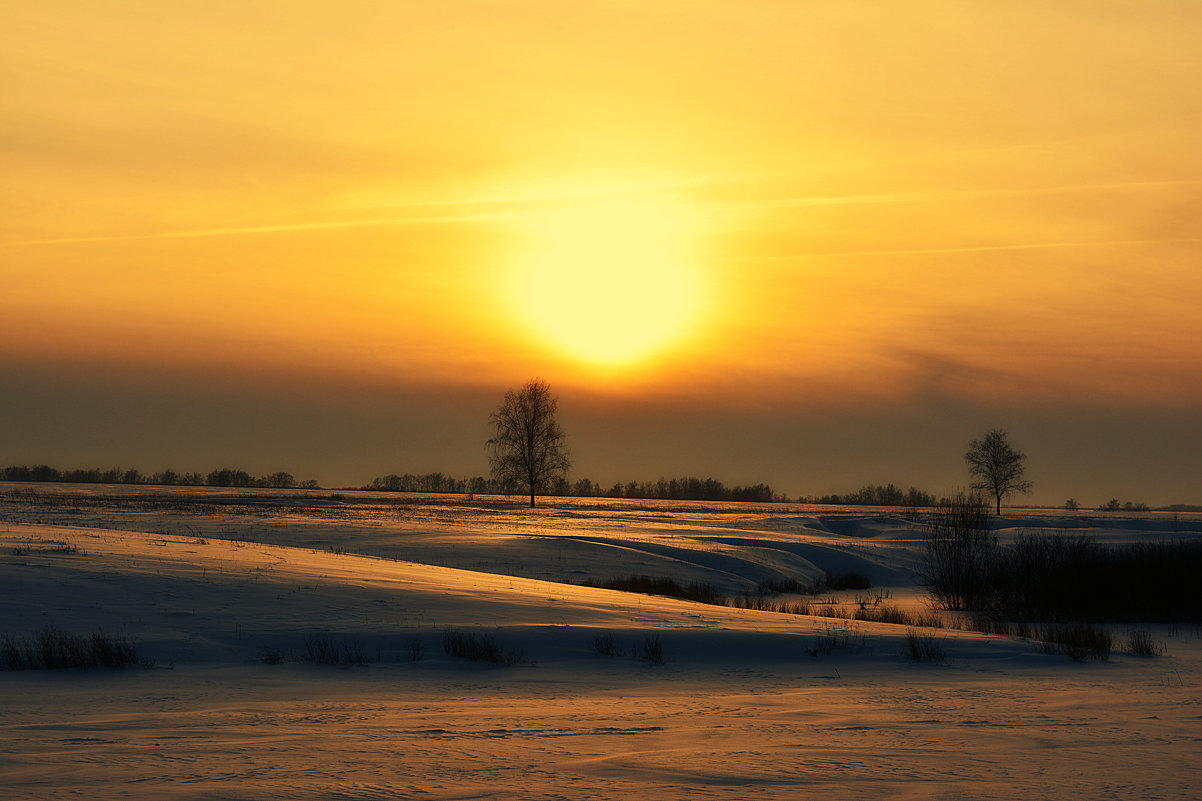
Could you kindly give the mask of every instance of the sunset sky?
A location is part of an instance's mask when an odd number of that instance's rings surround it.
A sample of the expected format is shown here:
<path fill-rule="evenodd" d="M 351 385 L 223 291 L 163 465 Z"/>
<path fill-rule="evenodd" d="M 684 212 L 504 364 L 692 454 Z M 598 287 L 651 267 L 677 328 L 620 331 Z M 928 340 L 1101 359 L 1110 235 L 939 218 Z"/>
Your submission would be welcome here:
<path fill-rule="evenodd" d="M 557 391 L 578 477 L 602 482 L 692 474 L 804 496 L 891 482 L 944 494 L 968 483 L 962 455 L 969 440 L 999 426 L 1028 457 L 1035 503 L 1202 502 L 1202 3 L 1188 2 L 803 2 L 713 0 L 709 2 L 58 2 L 0 2 L 0 465 L 278 470 L 344 487 L 390 472 L 486 474 L 487 417 L 505 390 L 538 375 Z"/>

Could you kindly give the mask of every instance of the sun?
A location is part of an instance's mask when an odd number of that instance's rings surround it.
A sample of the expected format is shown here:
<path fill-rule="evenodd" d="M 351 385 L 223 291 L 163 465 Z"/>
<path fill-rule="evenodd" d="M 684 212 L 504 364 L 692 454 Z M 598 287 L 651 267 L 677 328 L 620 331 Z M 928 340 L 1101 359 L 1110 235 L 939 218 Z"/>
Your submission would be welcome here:
<path fill-rule="evenodd" d="M 696 229 L 684 206 L 609 199 L 577 203 L 533 214 L 526 218 L 508 293 L 520 319 L 537 338 L 577 360 L 598 365 L 618 366 L 642 361 L 683 339 L 696 324 L 703 289 L 696 251 Z"/>

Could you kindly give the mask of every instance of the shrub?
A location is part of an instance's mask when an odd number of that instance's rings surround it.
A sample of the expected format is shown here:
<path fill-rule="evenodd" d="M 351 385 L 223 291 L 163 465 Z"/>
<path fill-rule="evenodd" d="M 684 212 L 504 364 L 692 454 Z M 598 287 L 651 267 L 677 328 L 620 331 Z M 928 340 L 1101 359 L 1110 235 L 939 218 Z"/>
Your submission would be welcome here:
<path fill-rule="evenodd" d="M 662 645 L 658 635 L 646 635 L 641 646 L 638 651 L 638 657 L 647 662 L 653 666 L 659 666 L 664 664 L 664 659 Z"/>
<path fill-rule="evenodd" d="M 495 665 L 510 666 L 520 663 L 524 657 L 518 651 L 504 651 L 499 647 L 494 638 L 489 635 L 448 630 L 444 635 L 444 649 L 447 654 L 468 660 L 484 662 Z"/>
<path fill-rule="evenodd" d="M 848 621 L 842 621 L 838 623 L 827 623 L 814 648 L 809 649 L 810 656 L 830 655 L 834 650 L 850 646 L 854 636 L 858 633 L 853 624 Z"/>
<path fill-rule="evenodd" d="M 87 652 L 91 661 L 100 666 L 112 667 L 138 663 L 136 650 L 125 640 L 112 638 L 101 632 L 95 632 L 89 637 Z"/>
<path fill-rule="evenodd" d="M 610 634 L 599 635 L 594 635 L 594 650 L 597 654 L 608 657 L 616 656 L 617 648 L 614 636 Z"/>
<path fill-rule="evenodd" d="M 326 665 L 357 665 L 366 664 L 367 660 L 356 642 L 343 640 L 339 642 L 326 633 L 319 633 L 307 636 L 305 645 L 306 661 Z"/>
<path fill-rule="evenodd" d="M 946 657 L 942 646 L 942 642 L 931 635 L 923 635 L 912 629 L 908 629 L 906 635 L 906 650 L 910 658 L 916 662 L 929 661 L 943 662 Z"/>
<path fill-rule="evenodd" d="M 937 606 L 949 610 L 976 609 L 980 607 L 997 549 L 996 539 L 990 530 L 988 506 L 982 496 L 959 493 L 935 511 L 925 539 L 926 561 L 925 582 Z"/>
<path fill-rule="evenodd" d="M 24 670 L 27 666 L 21 650 L 17 643 L 9 634 L 5 633 L 0 638 L 0 666 L 8 670 Z"/>
<path fill-rule="evenodd" d="M 1128 648 L 1133 654 L 1141 656 L 1154 657 L 1164 654 L 1164 646 L 1152 638 L 1148 632 L 1143 630 L 1134 630 L 1129 633 L 1128 640 Z"/>
<path fill-rule="evenodd" d="M 853 615 L 854 619 L 867 621 L 901 625 L 914 625 L 914 617 L 897 606 L 889 604 L 882 604 L 877 606 L 858 608 Z"/>
<path fill-rule="evenodd" d="M 0 666 L 9 670 L 24 670 L 108 667 L 117 667 L 134 664 L 152 665 L 152 660 L 140 660 L 135 647 L 125 639 L 113 637 L 99 631 L 87 636 L 75 635 L 52 625 L 47 625 L 43 629 L 20 642 L 6 633 L 0 639 Z"/>
<path fill-rule="evenodd" d="M 924 613 L 912 613 L 911 617 L 913 626 L 932 628 L 943 628 L 945 625 L 943 618 L 935 611 L 928 611 Z"/>
<path fill-rule="evenodd" d="M 1087 536 L 1056 533 L 1036 535 L 1020 534 L 1012 545 L 1002 551 L 995 563 L 979 606 L 996 616 L 1014 620 L 1054 620 L 1069 617 L 1084 617 L 1092 592 L 1090 585 L 1100 567 L 1099 560 L 1102 555 L 1095 541 Z"/>
<path fill-rule="evenodd" d="M 814 607 L 807 601 L 789 602 L 779 602 L 746 593 L 744 595 L 732 598 L 726 600 L 725 605 L 737 608 L 797 615 L 809 615 L 814 614 Z"/>
<path fill-rule="evenodd" d="M 932 628 L 944 628 L 944 623 L 941 617 L 935 612 L 910 612 L 891 604 L 876 604 L 871 606 L 863 605 L 856 609 L 852 615 L 852 619 L 891 624 Z"/>
<path fill-rule="evenodd" d="M 1112 646 L 1111 634 L 1104 628 L 1087 623 L 1049 625 L 1041 630 L 1040 638 L 1044 641 L 1044 651 L 1048 653 L 1061 653 L 1066 654 L 1075 661 L 1084 661 L 1089 659 L 1104 660 L 1108 659 Z"/>
<path fill-rule="evenodd" d="M 975 614 L 967 619 L 967 628 L 974 631 L 1006 637 L 1015 636 L 1016 632 L 1009 622 L 982 614 Z"/>

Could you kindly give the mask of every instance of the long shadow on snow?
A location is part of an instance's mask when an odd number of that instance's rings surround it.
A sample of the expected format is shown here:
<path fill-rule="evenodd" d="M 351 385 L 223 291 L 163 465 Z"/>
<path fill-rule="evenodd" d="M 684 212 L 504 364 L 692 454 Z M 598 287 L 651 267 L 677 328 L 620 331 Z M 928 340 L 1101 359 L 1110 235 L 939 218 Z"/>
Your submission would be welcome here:
<path fill-rule="evenodd" d="M 840 548 L 807 543 L 783 543 L 771 540 L 715 537 L 708 537 L 707 541 L 741 548 L 761 558 L 746 558 L 724 553 L 645 542 L 575 536 L 570 539 L 595 545 L 612 547 L 667 559 L 687 569 L 698 569 L 718 576 L 742 589 L 749 583 L 757 585 L 768 581 L 802 577 L 810 581 L 822 580 L 826 572 L 839 573 L 854 571 L 866 574 L 873 583 L 884 585 L 913 582 L 913 572 L 901 566 L 894 568 Z"/>

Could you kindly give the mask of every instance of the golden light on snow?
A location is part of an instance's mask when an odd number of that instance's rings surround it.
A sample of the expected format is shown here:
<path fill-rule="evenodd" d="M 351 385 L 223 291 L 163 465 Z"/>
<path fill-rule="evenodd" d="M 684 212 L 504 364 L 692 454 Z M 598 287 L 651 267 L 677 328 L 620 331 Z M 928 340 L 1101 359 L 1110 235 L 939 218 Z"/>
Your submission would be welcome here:
<path fill-rule="evenodd" d="M 613 366 L 638 362 L 682 340 L 697 323 L 704 293 L 696 255 L 693 224 L 683 206 L 615 198 L 575 203 L 532 215 L 522 221 L 523 231 L 513 266 L 504 277 L 509 302 L 520 323 L 537 339 L 576 360 L 591 364 Z"/>

